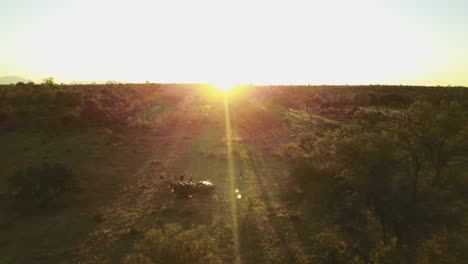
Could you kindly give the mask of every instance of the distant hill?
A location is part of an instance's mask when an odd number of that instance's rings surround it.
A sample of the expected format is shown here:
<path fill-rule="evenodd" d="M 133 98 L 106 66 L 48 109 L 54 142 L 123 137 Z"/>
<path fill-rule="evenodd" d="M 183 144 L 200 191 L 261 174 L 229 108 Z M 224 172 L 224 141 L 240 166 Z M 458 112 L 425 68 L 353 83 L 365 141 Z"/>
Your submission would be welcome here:
<path fill-rule="evenodd" d="M 32 80 L 25 79 L 21 77 L 17 76 L 2 76 L 4 77 L 0 77 L 0 84 L 12 84 L 10 83 L 16 84 L 18 82 L 29 82 Z"/>

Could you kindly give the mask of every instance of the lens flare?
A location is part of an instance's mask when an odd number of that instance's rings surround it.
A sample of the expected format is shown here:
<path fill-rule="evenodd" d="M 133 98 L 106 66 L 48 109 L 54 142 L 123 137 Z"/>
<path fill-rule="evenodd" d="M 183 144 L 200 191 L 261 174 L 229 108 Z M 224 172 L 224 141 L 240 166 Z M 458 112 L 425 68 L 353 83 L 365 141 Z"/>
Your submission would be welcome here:
<path fill-rule="evenodd" d="M 236 195 L 239 189 L 235 188 L 235 184 L 236 185 L 234 173 L 234 167 L 232 145 L 232 132 L 230 119 L 229 108 L 228 97 L 227 93 L 224 93 L 224 99 L 225 121 L 227 157 L 228 167 L 227 165 L 229 179 L 230 183 L 230 197 L 232 197 L 230 200 L 231 209 L 232 227 L 234 246 L 235 263 L 237 264 L 241 263 L 240 258 L 240 245 L 238 224 L 237 213 L 237 204 L 236 197 L 239 199 L 240 194 Z"/>

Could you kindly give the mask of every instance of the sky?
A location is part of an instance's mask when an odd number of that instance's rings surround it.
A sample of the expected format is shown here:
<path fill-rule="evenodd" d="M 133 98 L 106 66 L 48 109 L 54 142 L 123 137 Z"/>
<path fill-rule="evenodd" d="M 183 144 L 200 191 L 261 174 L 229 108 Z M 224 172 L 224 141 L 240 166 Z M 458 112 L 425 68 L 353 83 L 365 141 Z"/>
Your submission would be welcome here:
<path fill-rule="evenodd" d="M 127 82 L 166 82 L 207 83 L 215 85 L 258 84 L 398 84 L 421 85 L 468 85 L 468 0 L 284 0 L 236 0 L 232 1 L 216 0 L 128 0 L 0 0 L 0 76 L 14 75 L 37 81 L 52 75 L 58 82 L 117 80 Z"/>

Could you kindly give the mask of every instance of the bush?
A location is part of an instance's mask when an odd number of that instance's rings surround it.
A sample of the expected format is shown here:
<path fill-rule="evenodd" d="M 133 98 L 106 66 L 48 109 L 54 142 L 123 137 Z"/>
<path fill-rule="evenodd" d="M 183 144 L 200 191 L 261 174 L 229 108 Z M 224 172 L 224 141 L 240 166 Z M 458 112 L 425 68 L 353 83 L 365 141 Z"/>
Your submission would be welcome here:
<path fill-rule="evenodd" d="M 80 116 L 79 112 L 75 111 L 70 111 L 68 112 L 63 114 L 60 120 L 62 126 L 71 126 L 76 124 L 80 122 Z"/>
<path fill-rule="evenodd" d="M 391 106 L 402 106 L 409 105 L 411 102 L 411 98 L 407 96 L 394 93 L 388 93 L 390 94 L 385 94 L 380 97 L 380 102 L 382 105 Z"/>
<path fill-rule="evenodd" d="M 199 226 L 189 229 L 183 229 L 177 225 L 169 225 L 161 229 L 152 229 L 146 232 L 143 239 L 136 246 L 133 253 L 127 256 L 124 261 L 125 264 L 136 264 L 145 263 L 149 264 L 164 263 L 182 264 L 189 263 L 193 264 L 202 263 L 210 264 L 211 263 L 222 263 L 221 258 L 216 254 L 219 250 L 218 245 L 215 240 L 210 234 L 210 229 L 205 226 Z"/>
<path fill-rule="evenodd" d="M 59 105 L 68 106 L 70 107 L 78 105 L 80 102 L 81 98 L 79 94 L 70 92 L 58 91 L 55 95 L 55 104 Z"/>
<path fill-rule="evenodd" d="M 286 143 L 288 144 L 283 144 L 278 147 L 276 151 L 276 154 L 281 157 L 294 160 L 299 159 L 305 157 L 306 153 L 295 143 Z"/>
<path fill-rule="evenodd" d="M 99 102 L 95 99 L 87 99 L 89 100 L 85 100 L 82 106 L 81 116 L 91 121 L 95 121 L 99 122 L 106 121 L 109 117 L 109 116 L 105 110 Z"/>
<path fill-rule="evenodd" d="M 370 257 L 371 263 L 378 264 L 388 264 L 397 263 L 401 260 L 401 256 L 399 256 L 396 237 L 395 239 L 394 237 L 390 242 L 386 244 L 381 241 L 377 244 L 375 249 L 370 252 Z"/>
<path fill-rule="evenodd" d="M 376 124 L 377 122 L 381 122 L 386 120 L 386 116 L 383 114 L 377 111 L 360 109 L 360 110 L 355 111 L 353 115 L 353 118 L 361 121 L 368 122 L 371 124 Z"/>
<path fill-rule="evenodd" d="M 318 263 L 324 264 L 327 263 L 334 264 L 343 263 L 347 263 L 345 254 L 347 246 L 345 241 L 339 236 L 337 232 L 327 230 L 318 234 L 314 239 L 314 257 Z"/>
<path fill-rule="evenodd" d="M 361 93 L 360 93 L 353 95 L 352 101 L 355 106 L 364 106 L 371 105 L 377 103 L 376 101 L 376 97 L 374 94 L 370 93 L 365 94 Z"/>
<path fill-rule="evenodd" d="M 450 241 L 450 238 L 445 234 L 434 234 L 430 239 L 423 241 L 420 245 L 416 259 L 416 263 L 421 264 L 434 264 L 432 263 L 448 264 L 463 263 L 464 256 L 458 253 L 464 252 L 467 248 L 459 250 L 462 252 L 457 252 L 457 248 L 461 243 L 458 241 Z"/>
<path fill-rule="evenodd" d="M 63 195 L 68 190 L 74 187 L 74 179 L 71 170 L 62 164 L 50 164 L 46 162 L 37 167 L 31 166 L 24 170 L 19 171 L 11 177 L 9 179 L 9 193 L 11 197 L 17 201 L 30 205 L 35 205 L 44 206 Z"/>
<path fill-rule="evenodd" d="M 14 112 L 15 112 L 13 107 L 9 105 L 5 105 L 5 106 L 0 107 L 0 121 L 3 121 L 8 119 L 13 116 Z"/>

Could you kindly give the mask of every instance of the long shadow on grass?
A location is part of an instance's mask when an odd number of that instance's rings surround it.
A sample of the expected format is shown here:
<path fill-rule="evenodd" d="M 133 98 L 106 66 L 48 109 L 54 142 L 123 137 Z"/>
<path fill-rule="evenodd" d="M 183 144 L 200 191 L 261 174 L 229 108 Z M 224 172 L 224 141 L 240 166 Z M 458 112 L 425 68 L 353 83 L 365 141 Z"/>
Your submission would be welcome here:
<path fill-rule="evenodd" d="M 286 255 L 284 261 L 287 263 L 299 263 L 299 260 L 295 254 L 291 250 L 286 239 L 285 234 L 287 231 L 284 227 L 283 221 L 277 217 L 278 210 L 273 206 L 270 193 L 272 192 L 266 184 L 265 179 L 268 169 L 264 164 L 260 164 L 257 160 L 261 159 L 261 157 L 252 157 L 250 160 L 250 165 L 254 174 L 259 192 L 260 198 L 264 202 L 266 211 L 266 215 L 269 223 L 274 230 L 276 237 L 278 237 L 280 243 L 280 247 L 285 250 Z M 269 178 L 266 180 L 273 181 L 273 179 Z M 274 186 L 273 184 L 270 185 Z"/>
<path fill-rule="evenodd" d="M 128 233 L 120 237 L 116 247 L 112 250 L 114 253 L 112 257 L 113 261 L 118 262 L 131 251 L 133 244 L 141 238 L 144 231 L 153 228 L 158 228 L 166 224 L 176 224 L 188 228 L 197 225 L 211 225 L 215 222 L 213 217 L 221 207 L 225 207 L 228 205 L 222 204 L 218 196 L 202 195 L 197 195 L 192 198 L 177 197 L 174 193 L 171 193 L 166 183 L 159 179 L 159 175 L 154 175 L 157 177 L 146 182 L 154 187 L 154 192 L 148 197 L 143 196 L 139 193 L 131 199 L 136 203 L 140 202 L 140 205 L 144 206 L 145 210 L 134 216 L 130 230 L 125 231 Z M 165 168 L 166 172 L 172 172 L 169 179 L 178 180 L 179 174 L 186 170 L 190 170 L 190 153 L 184 153 L 177 156 L 177 162 L 171 161 Z M 151 178 L 151 176 L 144 174 L 142 177 Z"/>

